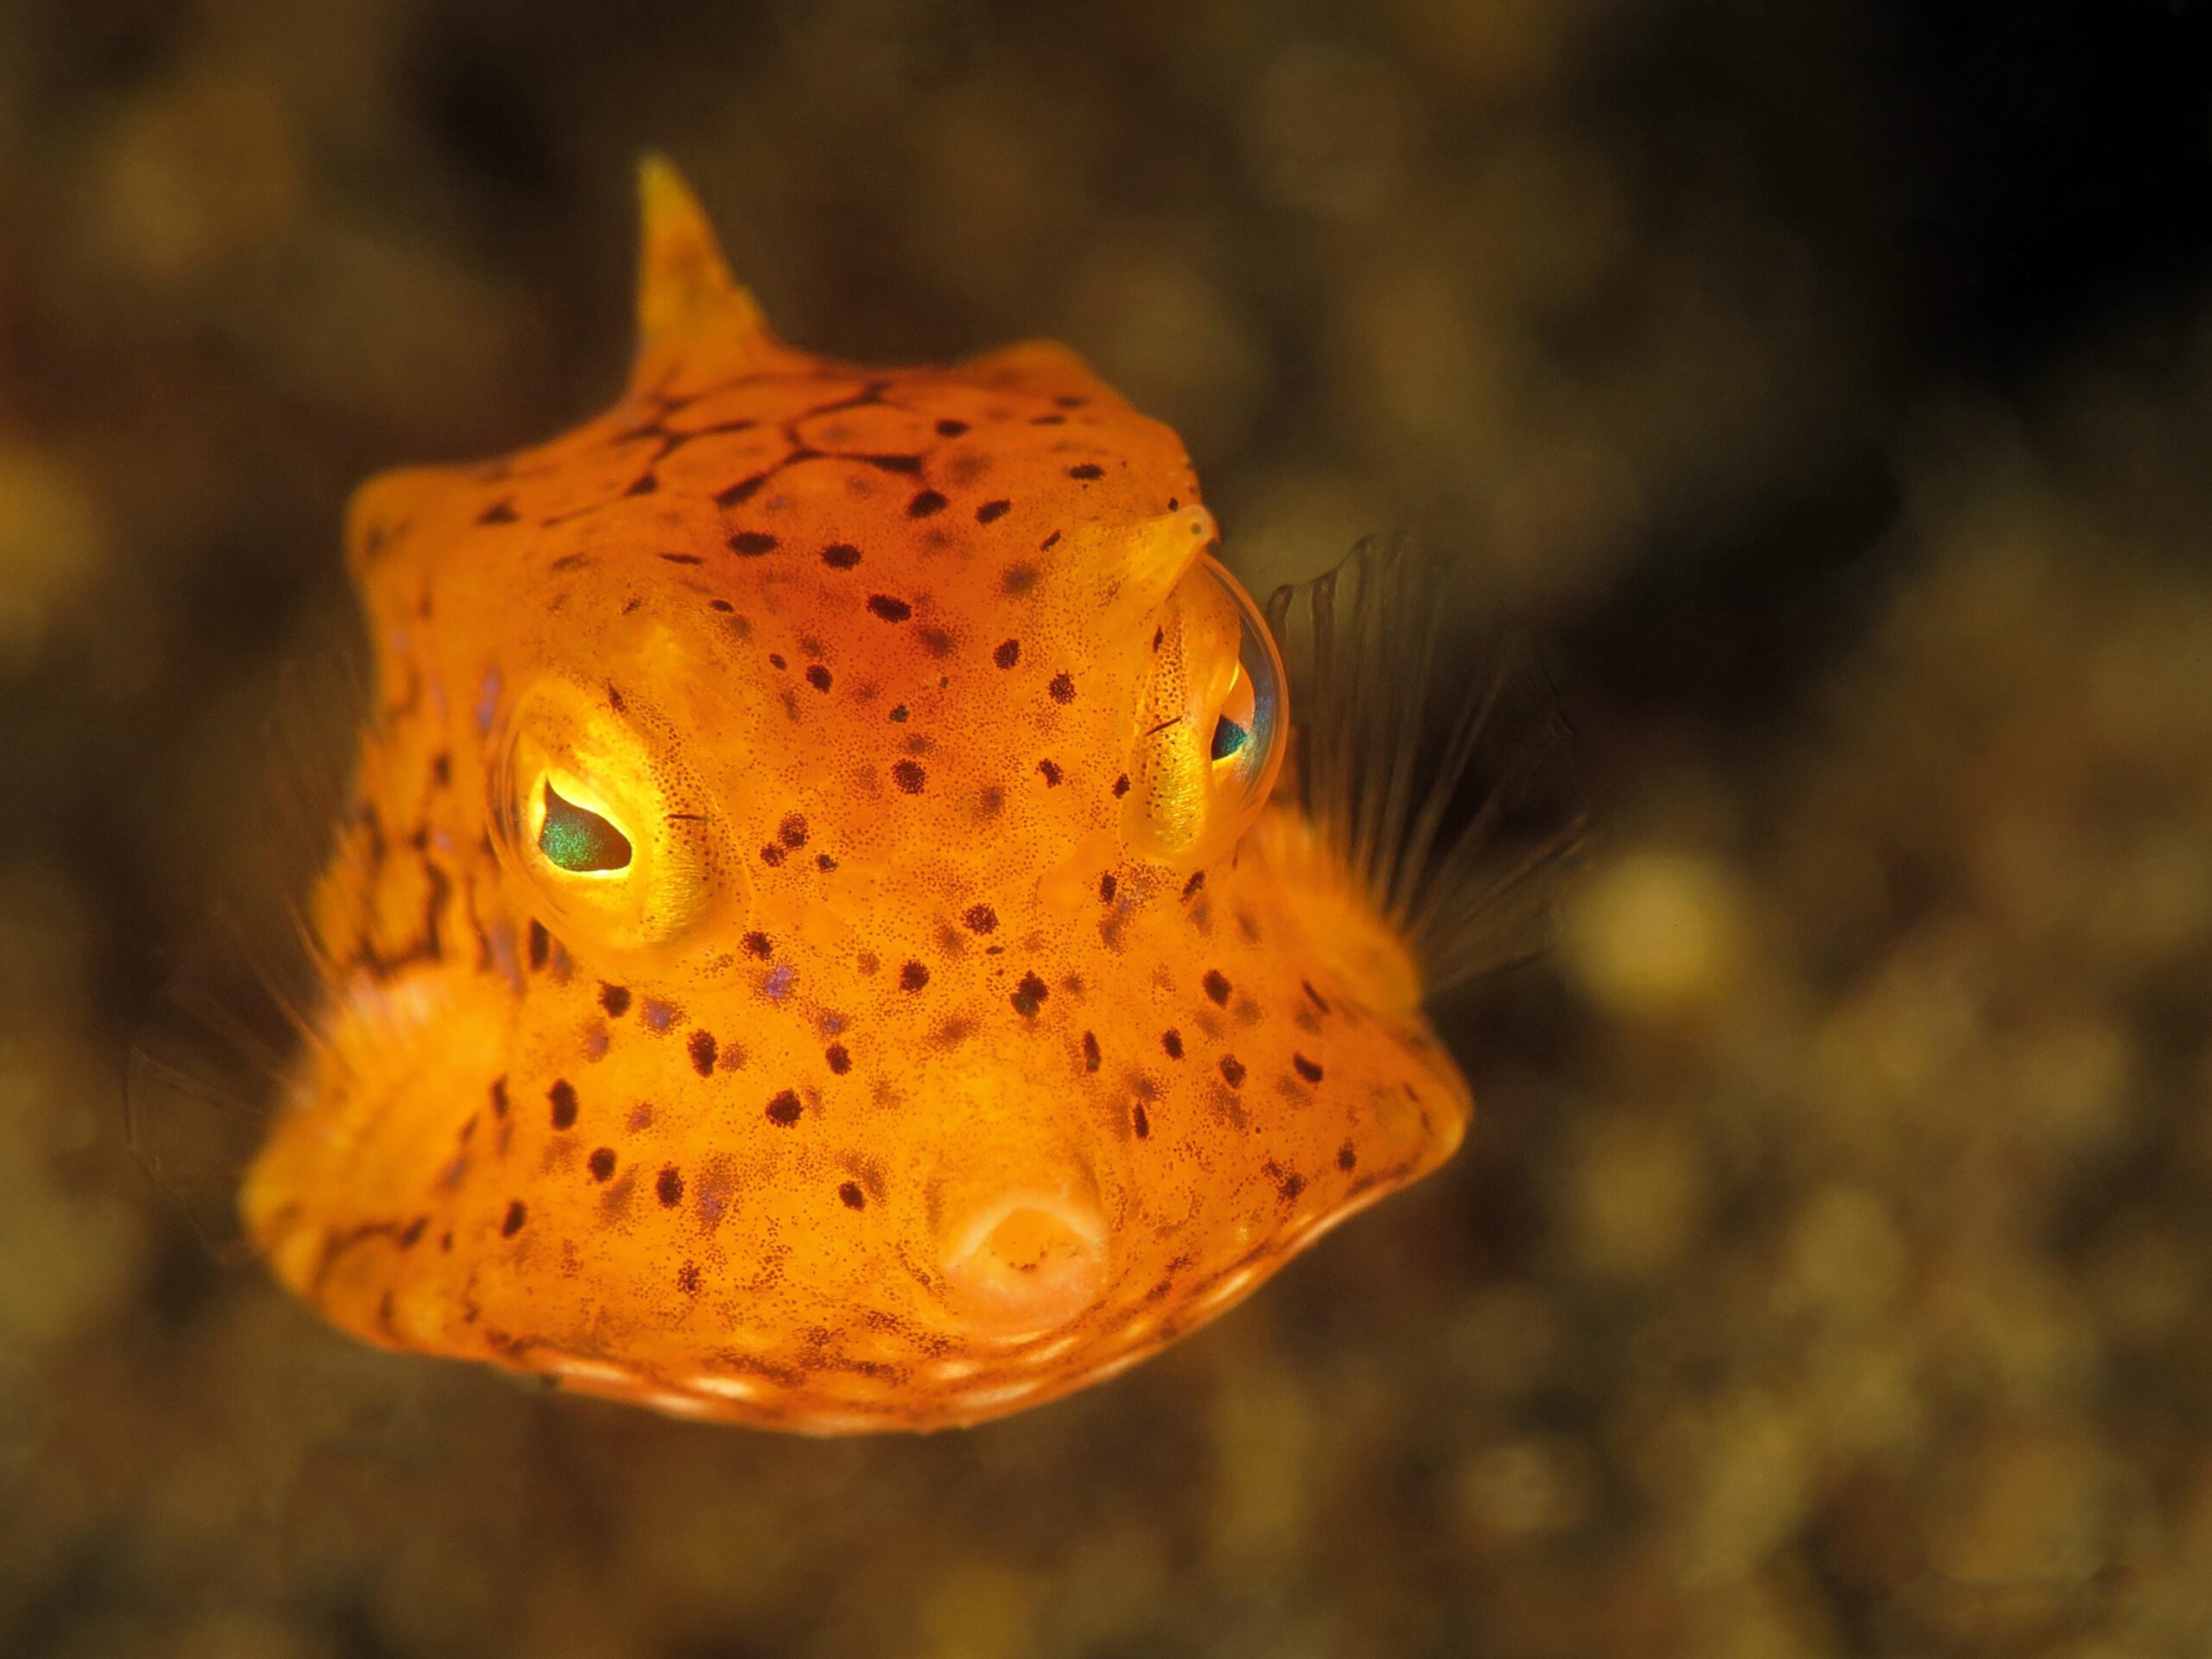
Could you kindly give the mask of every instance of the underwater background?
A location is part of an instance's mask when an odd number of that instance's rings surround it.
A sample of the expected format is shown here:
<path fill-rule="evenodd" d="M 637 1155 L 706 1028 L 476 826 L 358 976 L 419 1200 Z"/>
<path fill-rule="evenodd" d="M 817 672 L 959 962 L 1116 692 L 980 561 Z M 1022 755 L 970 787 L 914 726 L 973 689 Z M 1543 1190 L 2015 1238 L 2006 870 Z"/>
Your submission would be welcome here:
<path fill-rule="evenodd" d="M 2194 0 L 1964 4 L 1560 0 L 1126 3 L 0 0 L 0 1656 L 222 1659 L 1492 1656 L 1508 1659 L 1976 1655 L 2127 1659 L 2212 1649 L 2212 14 Z M 881 362 L 947 358 L 1033 334 L 1062 338 L 1190 444 L 1234 565 L 1256 591 L 1324 569 L 1365 531 L 1421 527 L 1465 550 L 1471 581 L 1538 620 L 1599 829 L 1544 958 L 1458 995 L 1438 1015 L 1477 1088 L 1475 1134 L 1446 1171 L 1349 1225 L 1216 1325 L 1112 1384 L 970 1433 L 830 1443 L 689 1425 L 355 1345 L 201 1236 L 130 1155 L 122 1098 L 130 1045 L 254 832 L 280 668 L 338 596 L 338 513 L 372 469 L 486 454 L 556 433 L 611 397 L 629 351 L 636 156 L 654 145 L 687 169 L 779 332 L 808 348 Z"/>

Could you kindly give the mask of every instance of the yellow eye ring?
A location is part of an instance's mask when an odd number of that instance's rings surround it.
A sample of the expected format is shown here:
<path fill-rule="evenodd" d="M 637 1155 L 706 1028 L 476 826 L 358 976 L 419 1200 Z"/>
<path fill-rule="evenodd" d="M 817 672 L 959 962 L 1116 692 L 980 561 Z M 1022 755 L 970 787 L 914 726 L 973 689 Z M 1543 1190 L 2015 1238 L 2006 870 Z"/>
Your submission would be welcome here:
<path fill-rule="evenodd" d="M 594 944 L 625 952 L 671 945 L 695 934 L 706 920 L 750 911 L 748 875 L 730 853 L 721 813 L 672 734 L 641 702 L 563 677 L 548 677 L 521 693 L 495 732 L 490 805 L 494 843 L 504 864 L 529 883 L 549 923 L 558 918 L 574 945 Z"/>
<path fill-rule="evenodd" d="M 1155 620 L 1148 676 L 1136 710 L 1137 727 L 1122 825 L 1132 847 L 1145 855 L 1185 868 L 1205 865 L 1224 854 L 1257 817 L 1282 763 L 1285 699 L 1281 658 L 1262 614 L 1232 575 L 1214 559 L 1205 556 L 1183 577 Z"/>

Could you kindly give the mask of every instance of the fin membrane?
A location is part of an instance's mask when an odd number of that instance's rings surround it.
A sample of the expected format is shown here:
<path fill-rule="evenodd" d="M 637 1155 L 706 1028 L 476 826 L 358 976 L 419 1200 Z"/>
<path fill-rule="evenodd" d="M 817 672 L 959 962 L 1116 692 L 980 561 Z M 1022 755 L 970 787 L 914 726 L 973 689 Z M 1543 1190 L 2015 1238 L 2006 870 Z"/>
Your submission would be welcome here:
<path fill-rule="evenodd" d="M 1363 539 L 1335 569 L 1306 583 L 1276 589 L 1267 609 L 1292 681 L 1293 745 L 1284 781 L 1326 845 L 1416 953 L 1429 1001 L 1478 976 L 1536 955 L 1551 941 L 1552 899 L 1588 823 L 1563 716 L 1528 634 L 1498 613 L 1470 607 L 1458 592 L 1452 563 L 1440 552 L 1401 535 Z"/>
<path fill-rule="evenodd" d="M 351 760 L 367 697 L 357 650 L 334 647 L 286 666 L 266 733 L 270 779 L 260 805 L 240 815 L 232 868 L 217 888 L 208 923 L 187 950 L 133 1046 L 126 1084 L 128 1145 L 157 1185 L 178 1204 L 219 1259 L 241 1259 L 250 1252 L 236 1205 L 241 1179 L 264 1140 L 283 1080 L 302 1042 L 314 1040 L 312 1019 L 325 982 L 308 912 L 313 893 L 351 797 Z"/>

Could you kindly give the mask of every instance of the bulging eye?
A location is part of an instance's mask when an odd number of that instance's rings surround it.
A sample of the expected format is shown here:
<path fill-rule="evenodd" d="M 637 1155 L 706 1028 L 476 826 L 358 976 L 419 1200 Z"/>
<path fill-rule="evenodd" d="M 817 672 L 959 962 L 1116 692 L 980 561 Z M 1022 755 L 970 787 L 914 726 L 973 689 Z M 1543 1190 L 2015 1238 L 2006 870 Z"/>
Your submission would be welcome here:
<path fill-rule="evenodd" d="M 552 864 L 572 874 L 616 874 L 626 868 L 632 861 L 632 847 L 627 836 L 604 815 L 565 798 L 558 791 L 551 776 L 542 779 L 541 823 L 536 841 L 539 849 Z"/>
<path fill-rule="evenodd" d="M 1261 614 L 1236 581 L 1214 559 L 1200 559 L 1171 594 L 1155 624 L 1147 683 L 1140 706 L 1124 820 L 1125 835 L 1146 855 L 1187 868 L 1209 863 L 1234 843 L 1256 818 L 1279 771 L 1282 758 L 1283 673 L 1275 645 Z"/>
<path fill-rule="evenodd" d="M 531 881 L 540 902 L 577 940 L 633 951 L 675 943 L 692 934 L 710 917 L 745 907 L 748 898 L 742 867 L 729 856 L 721 815 L 672 731 L 638 703 L 607 689 L 556 677 L 541 681 L 519 696 L 496 734 L 491 805 L 497 847 L 504 862 Z"/>

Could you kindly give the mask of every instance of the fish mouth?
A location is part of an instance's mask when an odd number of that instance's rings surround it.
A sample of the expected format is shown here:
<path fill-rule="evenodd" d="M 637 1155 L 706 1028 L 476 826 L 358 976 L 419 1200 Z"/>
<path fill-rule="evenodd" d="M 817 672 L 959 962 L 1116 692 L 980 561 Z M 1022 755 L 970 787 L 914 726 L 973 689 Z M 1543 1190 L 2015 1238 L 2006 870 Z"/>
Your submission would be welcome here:
<path fill-rule="evenodd" d="M 1025 1187 L 998 1193 L 948 1216 L 939 1262 L 955 1310 L 976 1330 L 1003 1337 L 1030 1334 L 1062 1325 L 1094 1304 L 1107 1279 L 1109 1229 L 1096 1199 L 1071 1183 L 1054 1187 Z"/>

